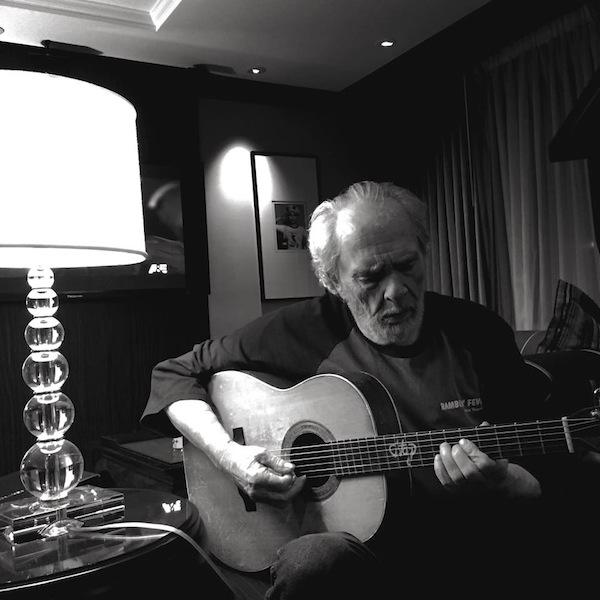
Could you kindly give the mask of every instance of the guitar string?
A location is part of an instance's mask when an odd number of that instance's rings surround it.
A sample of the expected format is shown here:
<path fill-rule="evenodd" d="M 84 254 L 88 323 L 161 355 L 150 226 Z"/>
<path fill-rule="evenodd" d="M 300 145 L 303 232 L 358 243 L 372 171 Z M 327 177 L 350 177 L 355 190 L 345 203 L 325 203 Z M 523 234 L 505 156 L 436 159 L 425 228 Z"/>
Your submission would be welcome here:
<path fill-rule="evenodd" d="M 513 424 L 505 427 L 512 427 L 512 431 L 490 431 L 485 428 L 434 431 L 430 432 L 418 432 L 390 434 L 380 436 L 355 438 L 302 446 L 290 447 L 274 450 L 273 453 L 286 454 L 293 452 L 295 456 L 309 455 L 315 452 L 317 453 L 324 448 L 334 448 L 338 449 L 362 444 L 371 445 L 375 443 L 386 444 L 390 442 L 413 442 L 419 444 L 430 442 L 435 444 L 447 441 L 449 436 L 453 436 L 452 441 L 464 438 L 474 439 L 481 444 L 491 441 L 497 446 L 501 440 L 512 437 L 516 444 L 520 441 L 526 446 L 532 440 L 541 445 L 550 439 L 550 435 L 556 433 L 564 439 L 564 428 L 562 424 L 551 427 L 547 427 L 541 431 L 537 426 L 529 429 L 523 429 L 516 433 Z M 596 422 L 582 425 L 570 425 L 569 429 L 572 434 L 595 426 Z"/>
<path fill-rule="evenodd" d="M 424 463 L 425 459 L 430 459 L 438 453 L 434 443 L 425 441 L 413 452 L 401 451 L 399 455 L 395 455 L 390 451 L 389 446 L 378 442 L 376 438 L 363 438 L 358 445 L 345 443 L 341 444 L 323 444 L 320 450 L 297 455 L 295 454 L 290 458 L 297 467 L 311 468 L 310 461 L 319 460 L 322 462 L 313 464 L 319 466 L 324 461 L 338 460 L 342 462 L 345 458 L 349 464 L 350 458 L 357 466 L 359 461 L 370 460 L 374 457 L 383 458 L 388 461 L 394 459 L 411 457 L 412 462 L 419 462 Z M 490 454 L 497 453 L 499 458 L 523 456 L 523 446 L 527 447 L 529 441 L 524 439 L 523 436 L 517 436 L 509 443 L 504 443 L 502 449 L 498 450 L 498 442 L 492 441 L 491 447 L 485 447 L 485 443 L 478 439 L 480 449 Z M 542 450 L 541 454 L 548 454 L 549 450 L 553 450 L 552 445 L 558 443 L 562 450 L 566 445 L 566 440 L 562 431 L 557 435 L 551 437 L 547 435 L 543 443 L 536 439 L 535 445 Z"/>
<path fill-rule="evenodd" d="M 521 425 L 517 424 L 509 424 L 479 427 L 399 433 L 393 433 L 369 437 L 351 438 L 328 443 L 342 443 L 376 439 L 380 440 L 415 437 L 435 437 L 444 438 L 449 435 L 453 435 L 458 438 L 474 436 L 480 439 L 491 437 L 510 435 L 514 436 L 531 434 L 535 437 L 546 434 L 554 429 L 558 431 L 564 431 L 563 422 L 554 420 L 526 423 Z M 568 420 L 569 430 L 574 432 L 595 427 L 599 422 L 595 419 L 580 419 L 580 424 L 574 420 Z M 282 450 L 300 449 L 318 447 L 323 444 L 313 444 L 296 447 L 284 448 Z M 510 431 L 502 431 L 501 428 L 510 429 Z M 553 426 L 548 426 L 551 422 Z"/>
<path fill-rule="evenodd" d="M 387 451 L 390 446 L 410 449 L 410 445 L 414 444 L 416 453 L 420 448 L 439 447 L 438 441 L 424 439 L 413 442 L 409 440 L 393 441 L 389 443 L 374 439 L 366 439 L 352 443 L 342 442 L 332 442 L 324 444 L 308 452 L 297 452 L 295 448 L 288 450 L 274 450 L 273 453 L 280 456 L 294 456 L 294 461 L 305 460 L 310 460 L 322 454 L 351 455 L 362 450 L 370 451 L 377 450 L 383 450 Z M 542 448 L 546 445 L 555 441 L 566 443 L 564 432 L 560 431 L 550 436 L 546 435 L 542 441 L 536 436 L 521 436 L 503 440 L 500 445 L 494 438 L 474 440 L 480 449 L 485 448 L 489 449 L 500 448 L 498 450 L 523 447 L 528 448 Z M 457 443 L 459 438 L 455 440 L 443 440 L 450 444 Z"/>
<path fill-rule="evenodd" d="M 304 466 L 317 459 L 322 458 L 326 460 L 337 459 L 343 459 L 349 457 L 355 457 L 358 452 L 359 460 L 364 457 L 377 456 L 380 454 L 394 458 L 398 456 L 407 456 L 409 452 L 403 452 L 400 454 L 393 454 L 394 449 L 390 450 L 388 445 L 376 448 L 368 447 L 351 449 L 345 452 L 337 452 L 331 449 L 324 450 L 319 454 L 315 454 L 308 457 L 296 457 L 294 454 L 291 460 L 296 466 Z M 411 452 L 412 456 L 417 456 L 416 460 L 420 460 L 421 457 L 438 454 L 439 450 L 430 444 L 423 444 L 420 450 L 418 447 L 414 452 Z M 496 452 L 501 458 L 502 455 L 519 456 L 525 456 L 520 450 L 520 444 L 516 442 L 503 447 L 504 452 Z M 548 447 L 559 442 L 562 446 L 566 444 L 564 437 L 557 437 L 546 441 L 543 448 Z M 481 446 L 481 450 L 488 454 L 496 449 L 494 446 L 487 448 Z"/>
<path fill-rule="evenodd" d="M 380 440 L 385 441 L 396 441 L 402 439 L 408 440 L 422 438 L 434 438 L 444 441 L 449 435 L 453 435 L 455 439 L 465 438 L 484 440 L 494 438 L 498 436 L 504 437 L 507 435 L 525 439 L 529 437 L 540 437 L 556 431 L 564 433 L 563 423 L 541 429 L 537 426 L 527 429 L 515 430 L 513 424 L 505 427 L 512 427 L 511 431 L 496 431 L 485 428 L 470 428 L 449 430 L 411 432 L 407 433 L 395 433 L 371 437 L 351 438 L 326 443 L 335 444 L 354 443 L 364 441 Z M 594 421 L 583 424 L 569 425 L 569 430 L 573 433 L 596 426 L 598 422 Z M 323 447 L 323 443 L 285 448 L 281 451 L 298 450 Z"/>
<path fill-rule="evenodd" d="M 370 460 L 367 462 L 360 462 L 356 461 L 352 464 L 344 464 L 335 456 L 330 456 L 333 460 L 317 463 L 311 463 L 302 465 L 301 475 L 325 474 L 325 473 L 346 475 L 353 474 L 348 471 L 361 472 L 357 469 L 382 470 L 390 470 L 411 467 L 428 466 L 433 464 L 433 457 L 438 453 L 434 451 L 427 453 L 429 454 L 416 459 L 405 456 L 375 455 L 376 461 Z M 564 453 L 564 440 L 562 440 L 558 446 L 555 439 L 547 444 L 545 454 L 549 454 L 559 452 Z"/>
<path fill-rule="evenodd" d="M 322 476 L 329 475 L 348 476 L 362 474 L 375 473 L 381 471 L 388 471 L 420 467 L 431 466 L 432 463 L 418 464 L 391 464 L 385 460 L 377 463 L 372 463 L 368 465 L 359 465 L 355 467 L 342 466 L 338 468 L 334 467 L 313 468 L 313 469 L 302 471 L 301 475 L 312 476 Z M 361 466 L 365 469 L 359 470 Z"/>
<path fill-rule="evenodd" d="M 555 439 L 565 440 L 564 430 L 560 429 L 550 435 L 546 433 L 542 438 L 535 434 L 522 435 L 510 437 L 504 436 L 501 441 L 494 436 L 490 436 L 486 438 L 480 437 L 476 439 L 472 436 L 456 436 L 453 440 L 445 437 L 427 439 L 424 435 L 422 439 L 405 437 L 391 438 L 384 440 L 377 438 L 358 438 L 352 442 L 347 440 L 331 442 L 311 446 L 311 450 L 298 452 L 302 447 L 295 447 L 273 450 L 273 454 L 288 455 L 292 454 L 297 458 L 310 458 L 322 452 L 345 452 L 359 450 L 363 447 L 367 449 L 377 446 L 388 447 L 392 445 L 408 445 L 413 444 L 418 447 L 425 446 L 438 446 L 444 442 L 455 444 L 461 439 L 466 438 L 470 439 L 479 446 L 497 447 L 515 445 L 532 446 L 537 447 Z"/>
<path fill-rule="evenodd" d="M 362 465 L 365 470 L 359 470 L 360 464 L 356 467 L 343 467 L 338 468 L 332 467 L 302 471 L 302 475 L 313 476 L 321 476 L 330 475 L 347 476 L 372 473 L 383 471 L 388 471 L 426 466 L 429 466 L 433 463 L 417 464 L 399 464 L 393 465 L 386 461 L 367 465 Z"/>
<path fill-rule="evenodd" d="M 308 462 L 299 461 L 292 459 L 293 464 L 300 469 L 302 474 L 308 474 L 308 469 L 331 464 L 336 468 L 345 469 L 362 468 L 373 465 L 373 461 L 387 461 L 388 465 L 394 462 L 405 462 L 417 466 L 424 466 L 432 464 L 435 455 L 439 453 L 435 448 L 416 453 L 411 456 L 406 454 L 394 455 L 384 448 L 375 451 L 363 452 L 357 459 L 355 453 L 337 454 L 332 452 L 322 455 L 320 462 L 313 459 Z M 549 440 L 545 445 L 543 454 L 548 454 L 559 451 L 563 452 L 566 447 L 564 439 L 557 438 L 553 440 Z M 514 451 L 507 451 L 502 454 L 498 453 L 498 458 L 509 458 L 523 456 L 521 452 L 516 450 L 516 443 Z M 492 453 L 488 450 L 488 454 Z"/>

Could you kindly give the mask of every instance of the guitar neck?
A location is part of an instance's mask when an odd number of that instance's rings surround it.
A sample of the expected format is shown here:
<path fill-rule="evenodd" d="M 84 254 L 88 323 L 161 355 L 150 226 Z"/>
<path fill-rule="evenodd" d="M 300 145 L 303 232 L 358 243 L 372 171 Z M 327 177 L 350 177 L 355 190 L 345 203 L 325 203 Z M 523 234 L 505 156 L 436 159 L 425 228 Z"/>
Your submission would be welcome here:
<path fill-rule="evenodd" d="M 493 459 L 574 452 L 570 419 L 563 418 L 554 420 L 465 428 L 420 432 L 351 439 L 304 448 L 296 455 L 292 453 L 292 459 L 303 473 L 315 475 L 335 474 L 341 476 L 357 475 L 432 465 L 441 443 L 456 444 L 462 438 L 468 438 Z"/>

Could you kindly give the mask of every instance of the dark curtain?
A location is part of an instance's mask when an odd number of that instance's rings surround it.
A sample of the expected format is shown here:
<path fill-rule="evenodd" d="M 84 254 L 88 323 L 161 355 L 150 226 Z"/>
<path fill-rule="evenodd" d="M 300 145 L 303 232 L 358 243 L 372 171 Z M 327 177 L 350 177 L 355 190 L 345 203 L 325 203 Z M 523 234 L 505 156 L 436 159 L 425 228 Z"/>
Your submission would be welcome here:
<path fill-rule="evenodd" d="M 588 171 L 585 161 L 549 162 L 548 145 L 600 63 L 600 38 L 596 16 L 597 2 L 591 2 L 516 42 L 465 75 L 464 118 L 440 143 L 438 152 L 425 171 L 422 188 L 430 213 L 431 250 L 428 282 L 431 289 L 483 302 L 500 314 L 517 329 L 546 329 L 551 316 L 557 280 L 564 279 L 576 285 L 600 302 L 600 256 L 595 244 Z"/>

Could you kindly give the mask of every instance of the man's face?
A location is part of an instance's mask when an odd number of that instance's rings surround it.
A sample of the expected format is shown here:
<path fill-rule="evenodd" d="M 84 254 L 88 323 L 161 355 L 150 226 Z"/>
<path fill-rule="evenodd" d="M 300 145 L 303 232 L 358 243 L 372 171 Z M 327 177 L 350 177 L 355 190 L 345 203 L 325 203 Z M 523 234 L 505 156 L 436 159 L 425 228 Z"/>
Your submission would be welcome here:
<path fill-rule="evenodd" d="M 288 215 L 288 222 L 290 226 L 294 226 L 294 227 L 298 225 L 298 210 L 293 208 L 289 210 Z"/>
<path fill-rule="evenodd" d="M 338 266 L 338 283 L 336 291 L 347 304 L 359 328 L 365 337 L 380 345 L 410 345 L 417 340 L 423 320 L 424 308 L 424 258 L 413 227 L 403 208 L 388 201 L 386 215 L 373 215 L 363 208 L 351 208 L 351 225 L 342 235 L 341 250 Z"/>

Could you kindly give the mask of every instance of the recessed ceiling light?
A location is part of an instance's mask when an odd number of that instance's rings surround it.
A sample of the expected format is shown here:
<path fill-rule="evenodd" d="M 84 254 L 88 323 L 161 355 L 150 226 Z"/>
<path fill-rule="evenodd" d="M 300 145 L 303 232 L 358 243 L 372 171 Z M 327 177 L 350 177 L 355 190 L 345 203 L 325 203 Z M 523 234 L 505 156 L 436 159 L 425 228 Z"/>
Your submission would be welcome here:
<path fill-rule="evenodd" d="M 381 41 L 377 43 L 382 47 L 392 47 L 395 43 L 396 42 L 392 39 L 386 39 Z"/>
<path fill-rule="evenodd" d="M 253 66 L 255 67 L 252 67 L 247 71 L 251 74 L 256 75 L 264 73 L 267 70 L 263 67 L 259 66 Z"/>

